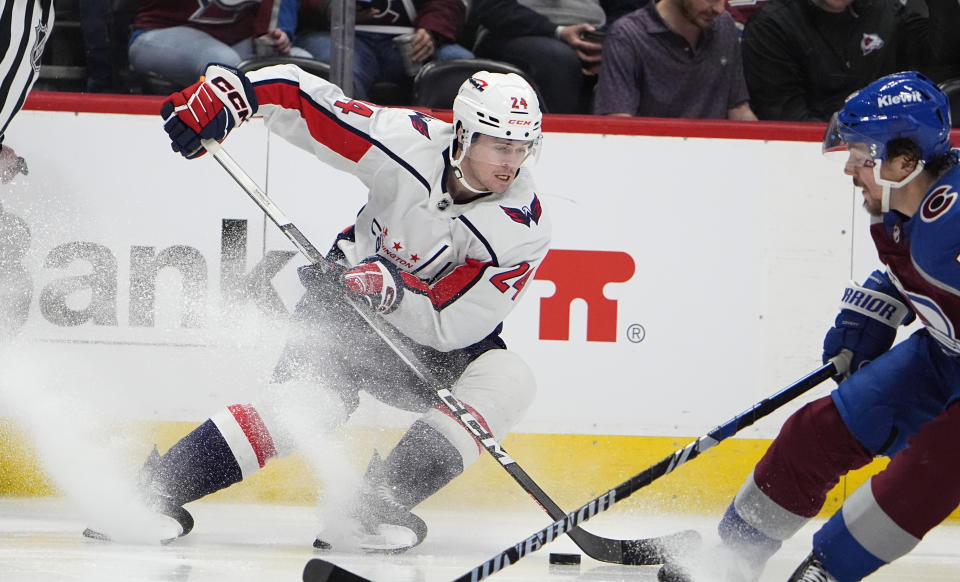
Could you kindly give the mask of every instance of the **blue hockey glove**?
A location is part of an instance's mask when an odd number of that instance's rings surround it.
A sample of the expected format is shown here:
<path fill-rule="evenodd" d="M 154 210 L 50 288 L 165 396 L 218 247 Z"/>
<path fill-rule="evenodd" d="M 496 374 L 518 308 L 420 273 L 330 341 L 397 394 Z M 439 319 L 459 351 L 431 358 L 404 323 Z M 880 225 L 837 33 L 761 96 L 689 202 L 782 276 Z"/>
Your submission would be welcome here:
<path fill-rule="evenodd" d="M 213 64 L 208 66 L 203 77 L 196 83 L 179 92 L 172 93 L 162 105 L 161 114 L 164 121 L 164 128 L 170 137 L 172 149 L 190 160 L 206 152 L 200 140 L 211 139 L 222 142 L 231 130 L 255 114 L 258 108 L 257 98 L 252 85 L 243 73 L 230 67 Z"/>
<path fill-rule="evenodd" d="M 915 318 L 914 312 L 904 303 L 901 295 L 889 280 L 884 272 L 877 270 L 872 273 L 863 286 L 852 284 L 845 289 L 841 303 L 841 310 L 835 320 L 834 325 L 827 333 L 824 340 L 822 358 L 825 363 L 845 348 L 853 354 L 847 372 L 834 377 L 838 383 L 889 349 L 895 340 L 898 326 L 912 322 Z"/>

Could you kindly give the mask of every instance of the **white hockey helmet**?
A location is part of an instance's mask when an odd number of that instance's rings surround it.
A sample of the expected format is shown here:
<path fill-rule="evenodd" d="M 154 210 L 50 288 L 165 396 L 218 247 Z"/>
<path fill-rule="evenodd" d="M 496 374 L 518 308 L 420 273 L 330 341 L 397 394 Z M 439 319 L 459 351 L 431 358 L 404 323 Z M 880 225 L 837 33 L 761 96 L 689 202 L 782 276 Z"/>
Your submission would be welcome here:
<path fill-rule="evenodd" d="M 515 140 L 538 140 L 541 135 L 542 114 L 536 93 L 527 81 L 515 73 L 491 73 L 487 71 L 479 71 L 465 81 L 461 86 L 453 104 L 453 113 L 454 125 L 462 126 L 466 135 L 465 143 L 469 144 L 469 139 L 476 132 L 500 138 Z"/>
<path fill-rule="evenodd" d="M 460 140 L 461 150 L 460 155 L 455 157 L 451 149 L 450 160 L 462 182 L 460 166 L 477 133 L 503 139 L 531 142 L 527 159 L 535 158 L 538 153 L 542 134 L 541 130 L 542 114 L 537 94 L 527 81 L 515 73 L 493 73 L 486 71 L 478 71 L 461 84 L 453 103 L 453 119 L 455 128 L 463 130 Z"/>

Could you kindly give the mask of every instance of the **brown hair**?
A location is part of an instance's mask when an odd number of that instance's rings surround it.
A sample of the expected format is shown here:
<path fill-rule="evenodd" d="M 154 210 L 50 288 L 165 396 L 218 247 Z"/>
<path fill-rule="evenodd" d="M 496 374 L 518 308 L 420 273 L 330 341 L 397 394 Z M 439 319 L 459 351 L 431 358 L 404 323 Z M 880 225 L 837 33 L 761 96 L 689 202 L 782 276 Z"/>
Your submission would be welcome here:
<path fill-rule="evenodd" d="M 920 148 L 914 141 L 909 138 L 896 138 L 888 142 L 886 149 L 886 158 L 889 159 L 899 156 L 903 156 L 910 161 L 920 161 L 922 153 Z M 956 152 L 949 150 L 942 154 L 935 155 L 925 162 L 924 171 L 938 177 L 958 163 Z"/>

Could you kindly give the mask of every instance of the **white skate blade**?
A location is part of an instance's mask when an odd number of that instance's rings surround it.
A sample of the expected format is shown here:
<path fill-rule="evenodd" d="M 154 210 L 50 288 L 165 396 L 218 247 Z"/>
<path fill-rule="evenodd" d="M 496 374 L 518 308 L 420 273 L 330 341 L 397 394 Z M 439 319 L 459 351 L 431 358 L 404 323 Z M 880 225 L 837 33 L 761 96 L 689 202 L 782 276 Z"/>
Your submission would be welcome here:
<path fill-rule="evenodd" d="M 361 537 L 359 545 L 360 549 L 367 552 L 386 553 L 397 553 L 406 551 L 418 544 L 417 535 L 411 530 L 405 527 L 387 524 L 381 524 L 378 528 L 378 534 L 366 534 Z"/>
<path fill-rule="evenodd" d="M 83 536 L 93 539 L 126 543 L 152 544 L 161 543 L 167 543 L 176 539 L 183 534 L 183 529 L 180 523 L 174 518 L 161 514 L 145 511 L 136 513 L 134 517 L 128 516 L 123 519 L 103 519 L 93 523 L 83 531 Z"/>

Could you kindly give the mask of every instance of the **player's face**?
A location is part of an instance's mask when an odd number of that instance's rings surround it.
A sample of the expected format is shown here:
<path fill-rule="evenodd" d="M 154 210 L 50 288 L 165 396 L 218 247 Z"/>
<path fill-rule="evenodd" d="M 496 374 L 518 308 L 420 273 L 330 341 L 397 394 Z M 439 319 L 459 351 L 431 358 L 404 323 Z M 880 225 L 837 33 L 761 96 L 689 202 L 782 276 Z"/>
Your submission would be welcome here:
<path fill-rule="evenodd" d="M 860 188 L 864 199 L 863 206 L 872 216 L 880 216 L 882 213 L 881 209 L 882 187 L 875 182 L 874 167 L 877 162 L 868 153 L 867 145 L 861 144 L 848 144 L 848 158 L 844 167 L 844 173 L 851 176 L 856 187 Z"/>
<path fill-rule="evenodd" d="M 512 184 L 519 168 L 529 155 L 533 144 L 529 141 L 509 140 L 476 133 L 475 139 L 466 152 L 461 168 L 468 183 L 475 188 L 501 194 Z"/>
<path fill-rule="evenodd" d="M 687 20 L 703 30 L 711 28 L 715 18 L 724 12 L 726 8 L 726 0 L 681 0 L 680 5 L 681 12 Z"/>

